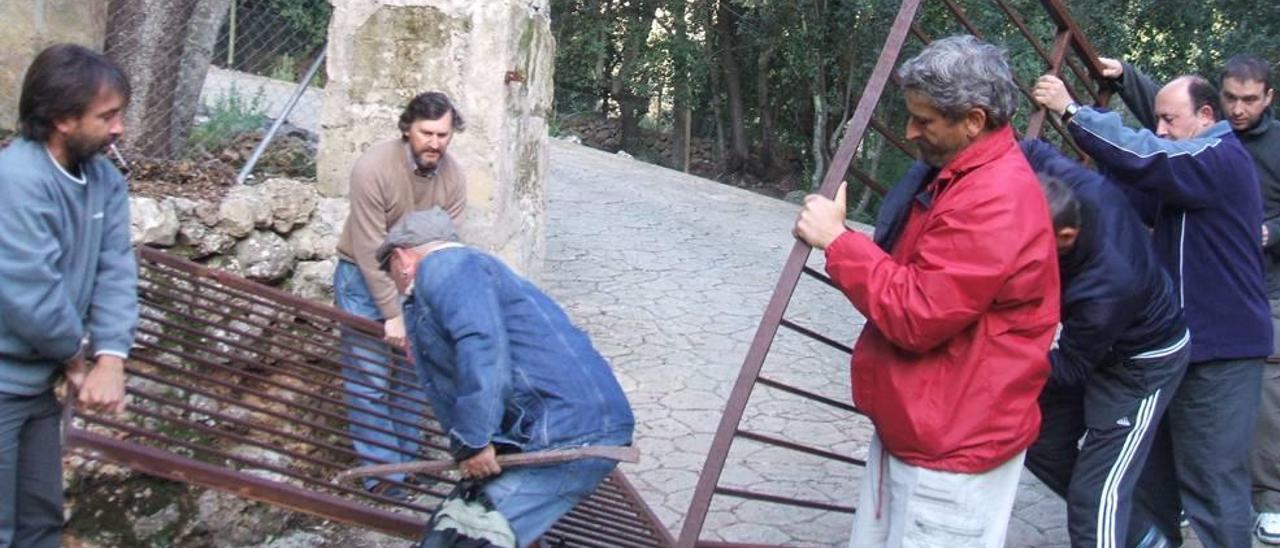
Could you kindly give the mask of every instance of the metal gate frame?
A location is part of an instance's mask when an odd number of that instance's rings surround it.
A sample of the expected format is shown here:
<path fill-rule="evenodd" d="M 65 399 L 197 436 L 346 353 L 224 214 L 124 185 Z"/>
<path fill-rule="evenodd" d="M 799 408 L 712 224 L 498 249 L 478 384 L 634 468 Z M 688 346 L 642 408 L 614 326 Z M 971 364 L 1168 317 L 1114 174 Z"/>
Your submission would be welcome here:
<path fill-rule="evenodd" d="M 789 506 L 852 514 L 856 507 L 719 486 L 719 480 L 734 441 L 739 438 L 821 458 L 865 467 L 865 461 L 824 449 L 739 429 L 753 389 L 758 384 L 846 412 L 861 413 L 853 404 L 823 396 L 762 375 L 763 365 L 781 326 L 852 356 L 852 347 L 783 316 L 803 274 L 839 291 L 828 277 L 807 265 L 812 247 L 797 238 L 786 261 L 731 392 L 699 479 L 676 545 L 681 548 L 700 546 L 752 546 L 732 542 L 704 541 L 700 539 L 712 500 L 717 495 Z M 853 158 L 869 128 L 879 133 L 897 148 L 912 155 L 906 141 L 874 116 L 888 83 L 900 84 L 893 69 L 903 50 L 908 33 L 926 45 L 932 40 L 915 21 L 923 0 L 903 0 L 878 59 L 844 133 L 845 138 L 832 161 L 818 193 L 832 199 L 841 181 L 850 175 L 883 196 L 888 187 L 852 163 Z M 1050 72 L 1059 75 L 1065 66 L 1082 82 L 1101 81 L 1102 67 L 1095 52 L 1060 0 L 1044 0 L 1040 2 L 1057 29 L 1050 47 L 1046 48 L 1033 34 L 1019 13 L 1005 0 L 992 0 L 995 5 L 1031 44 Z M 1039 108 L 1029 116 L 1023 136 L 1040 137 L 1047 121 L 1069 146 L 1075 147 L 1060 120 Z M 982 34 L 955 0 L 938 0 L 967 31 L 981 39 Z M 1094 105 L 1107 105 L 1111 92 L 1107 86 L 1091 87 L 1085 84 L 1084 91 Z M 1021 92 L 1030 100 L 1030 87 L 1014 79 Z M 1075 98 L 1082 94 L 1068 86 Z"/>

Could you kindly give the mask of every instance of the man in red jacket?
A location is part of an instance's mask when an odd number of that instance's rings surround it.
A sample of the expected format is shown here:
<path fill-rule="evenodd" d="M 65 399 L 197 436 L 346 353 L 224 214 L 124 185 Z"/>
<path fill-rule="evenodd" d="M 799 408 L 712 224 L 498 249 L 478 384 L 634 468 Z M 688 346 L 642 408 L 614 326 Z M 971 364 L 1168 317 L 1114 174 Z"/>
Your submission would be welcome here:
<path fill-rule="evenodd" d="M 1009 121 L 1017 106 L 1017 92 L 1003 51 L 967 35 L 935 41 L 899 69 L 909 115 L 906 136 L 918 146 L 921 159 L 883 201 L 874 241 L 845 227 L 845 192 L 842 184 L 835 201 L 809 195 L 795 227 L 796 236 L 825 252 L 827 274 L 868 321 L 856 345 L 852 366 L 855 404 L 871 418 L 876 430 L 870 445 L 850 546 L 1003 546 L 1026 449 L 1035 440 L 1041 423 L 1037 399 L 1049 373 L 1048 353 L 1059 317 L 1059 284 L 1056 245 L 1048 209 L 1036 177 L 1015 142 Z"/>

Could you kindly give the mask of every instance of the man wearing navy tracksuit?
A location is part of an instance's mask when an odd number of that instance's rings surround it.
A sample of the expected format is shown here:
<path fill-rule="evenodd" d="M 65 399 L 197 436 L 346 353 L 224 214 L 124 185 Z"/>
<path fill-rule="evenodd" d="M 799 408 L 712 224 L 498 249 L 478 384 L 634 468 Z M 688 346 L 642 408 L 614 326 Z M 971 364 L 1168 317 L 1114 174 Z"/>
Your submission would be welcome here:
<path fill-rule="evenodd" d="M 1061 155 L 1050 144 L 1040 141 L 1025 141 L 1020 144 L 1031 166 L 1040 174 L 1058 237 L 1063 327 L 1057 346 L 1050 353 L 1051 375 L 1040 400 L 1043 419 L 1040 436 L 1028 451 L 1026 467 L 1068 502 L 1068 532 L 1073 546 L 1118 546 L 1124 544 L 1135 488 L 1161 419 L 1187 367 L 1189 334 L 1170 280 L 1157 259 L 1150 236 L 1122 191 L 1102 176 Z"/>
<path fill-rule="evenodd" d="M 1191 333 L 1190 363 L 1158 434 L 1140 483 L 1154 489 L 1140 489 L 1129 529 L 1130 541 L 1155 527 L 1176 546 L 1181 536 L 1177 516 L 1179 502 L 1201 541 L 1207 546 L 1248 548 L 1251 544 L 1250 476 L 1247 462 L 1260 398 L 1263 359 L 1273 351 L 1270 311 L 1264 285 L 1261 242 L 1262 208 L 1252 159 L 1226 122 L 1216 122 L 1217 93 L 1202 77 L 1186 76 L 1173 80 L 1156 95 L 1157 133 L 1125 127 L 1118 114 L 1076 105 L 1057 76 L 1041 76 L 1032 94 L 1037 103 L 1062 116 L 1075 142 L 1116 182 L 1122 184 L 1152 228 L 1156 253 L 1171 278 Z M 1178 497 L 1163 495 L 1177 486 Z M 1145 492 L 1159 495 L 1143 501 Z"/>

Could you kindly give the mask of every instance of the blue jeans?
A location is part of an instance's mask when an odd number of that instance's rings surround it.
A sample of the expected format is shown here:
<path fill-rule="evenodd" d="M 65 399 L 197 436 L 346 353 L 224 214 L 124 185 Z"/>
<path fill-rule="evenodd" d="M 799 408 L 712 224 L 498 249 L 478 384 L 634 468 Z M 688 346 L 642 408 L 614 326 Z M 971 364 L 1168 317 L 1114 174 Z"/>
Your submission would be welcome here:
<path fill-rule="evenodd" d="M 514 468 L 504 471 L 495 479 L 485 485 L 484 490 L 499 512 L 508 520 L 520 546 L 529 546 L 550 529 L 560 518 L 571 510 L 583 499 L 591 494 L 616 465 L 616 461 L 605 459 L 583 459 L 562 464 L 547 466 Z"/>
<path fill-rule="evenodd" d="M 349 423 L 348 428 L 355 450 L 360 457 L 363 465 L 393 463 L 415 460 L 419 441 L 425 437 L 420 425 L 425 396 L 411 372 L 389 366 L 387 355 L 392 350 L 378 339 L 345 328 L 342 333 L 342 364 Z M 348 261 L 339 261 L 334 276 L 335 306 L 344 311 L 370 320 L 383 321 L 382 316 L 358 267 Z M 374 478 L 365 478 L 365 488 L 373 488 L 379 482 Z M 388 476 L 392 480 L 403 481 L 403 474 Z"/>
<path fill-rule="evenodd" d="M 55 548 L 60 545 L 63 520 L 63 496 L 60 433 L 60 405 L 50 390 L 34 396 L 23 396 L 0 393 L 0 547 L 15 546 L 41 548 Z"/>

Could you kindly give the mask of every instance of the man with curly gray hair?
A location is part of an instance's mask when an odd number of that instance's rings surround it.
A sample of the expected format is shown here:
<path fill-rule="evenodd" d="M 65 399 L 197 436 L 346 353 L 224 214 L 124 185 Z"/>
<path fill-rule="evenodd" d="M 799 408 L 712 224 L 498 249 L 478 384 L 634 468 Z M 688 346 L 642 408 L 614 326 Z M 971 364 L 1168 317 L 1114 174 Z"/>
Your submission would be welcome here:
<path fill-rule="evenodd" d="M 1015 141 L 1009 121 L 1017 106 L 1016 91 L 1003 51 L 966 35 L 935 41 L 899 69 L 909 113 L 906 135 L 919 149 L 921 159 L 884 199 L 873 239 L 845 228 L 845 190 L 842 184 L 835 200 L 809 195 L 796 226 L 796 235 L 825 252 L 827 274 L 868 320 L 853 352 L 853 400 L 875 423 L 850 546 L 858 548 L 889 546 L 1003 546 L 1026 450 L 1037 437 L 1041 419 L 1037 399 L 1049 373 L 1048 355 L 1059 317 L 1059 281 L 1056 245 L 1048 208 L 1037 179 Z"/>

